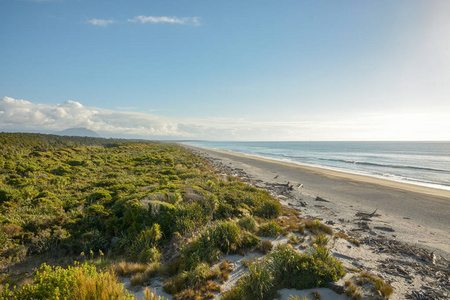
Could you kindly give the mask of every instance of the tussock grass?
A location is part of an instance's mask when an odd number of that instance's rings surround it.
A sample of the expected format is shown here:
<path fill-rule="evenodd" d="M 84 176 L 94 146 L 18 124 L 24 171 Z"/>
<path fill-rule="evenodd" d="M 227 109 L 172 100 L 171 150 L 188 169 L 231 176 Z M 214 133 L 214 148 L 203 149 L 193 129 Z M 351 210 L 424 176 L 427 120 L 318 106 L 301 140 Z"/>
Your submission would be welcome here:
<path fill-rule="evenodd" d="M 118 281 L 113 273 L 97 271 L 95 267 L 86 263 L 82 265 L 76 264 L 66 269 L 59 267 L 51 267 L 44 264 L 36 272 L 34 276 L 34 283 L 25 285 L 20 288 L 14 288 L 10 291 L 6 285 L 3 291 L 1 299 L 110 299 L 131 300 L 135 297 L 128 293 Z"/>
<path fill-rule="evenodd" d="M 358 247 L 360 246 L 360 242 L 356 239 L 350 237 L 344 233 L 340 232 L 338 232 L 334 234 L 334 237 L 337 238 L 342 238 L 352 243 L 356 246 Z"/>
<path fill-rule="evenodd" d="M 304 221 L 304 222 L 306 229 L 307 229 L 315 235 L 319 235 L 324 234 L 332 235 L 333 233 L 333 231 L 331 227 L 326 225 L 322 223 L 317 219 L 313 220 L 308 220 Z"/>
<path fill-rule="evenodd" d="M 256 248 L 257 251 L 263 254 L 266 254 L 272 250 L 273 246 L 272 242 L 269 240 L 265 240 L 261 242 Z"/>
<path fill-rule="evenodd" d="M 144 272 L 147 268 L 147 264 L 121 261 L 110 265 L 110 267 L 114 272 L 116 274 L 119 276 L 127 276 L 135 274 Z"/>
<path fill-rule="evenodd" d="M 243 216 L 238 222 L 238 224 L 241 228 L 250 232 L 254 232 L 257 230 L 258 226 L 258 224 L 256 220 L 251 216 Z"/>
<path fill-rule="evenodd" d="M 274 221 L 273 220 L 268 222 L 267 222 L 260 225 L 258 233 L 259 233 L 259 235 L 268 237 L 272 237 L 276 238 L 277 237 L 282 233 L 283 229 L 283 228 Z"/>
<path fill-rule="evenodd" d="M 359 299 L 366 295 L 375 295 L 375 299 L 388 299 L 394 291 L 392 286 L 377 276 L 370 273 L 366 271 L 363 271 L 358 274 L 353 276 L 351 279 L 345 282 L 345 294 L 354 299 Z"/>
<path fill-rule="evenodd" d="M 130 282 L 132 286 L 144 285 L 144 283 L 146 283 L 150 281 L 150 279 L 154 277 L 157 273 L 160 267 L 160 263 L 152 263 L 148 265 L 144 271 L 144 272 L 137 273 L 131 276 L 131 278 Z"/>

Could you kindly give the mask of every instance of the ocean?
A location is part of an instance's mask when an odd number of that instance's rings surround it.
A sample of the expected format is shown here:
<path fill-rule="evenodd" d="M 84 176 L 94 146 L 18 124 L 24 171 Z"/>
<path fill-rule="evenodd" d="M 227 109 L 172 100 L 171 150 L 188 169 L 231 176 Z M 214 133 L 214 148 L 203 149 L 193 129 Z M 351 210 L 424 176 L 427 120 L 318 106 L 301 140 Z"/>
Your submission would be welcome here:
<path fill-rule="evenodd" d="M 258 157 L 335 170 L 380 178 L 441 189 L 450 190 L 450 142 L 224 142 L 201 141 L 197 142 L 187 142 L 187 144 L 209 148 L 225 150 Z"/>

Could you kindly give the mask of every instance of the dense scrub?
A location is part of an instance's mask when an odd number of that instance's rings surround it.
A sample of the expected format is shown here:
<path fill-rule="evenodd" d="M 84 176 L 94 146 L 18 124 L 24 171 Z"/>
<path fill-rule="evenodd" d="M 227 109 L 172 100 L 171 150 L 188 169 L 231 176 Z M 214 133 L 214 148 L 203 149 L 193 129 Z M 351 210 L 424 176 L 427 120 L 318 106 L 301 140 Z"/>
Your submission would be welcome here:
<path fill-rule="evenodd" d="M 203 159 L 177 145 L 164 143 L 130 142 L 92 138 L 62 137 L 34 134 L 16 134 L 0 133 L 0 263 L 3 267 L 16 263 L 32 255 L 56 251 L 60 254 L 88 257 L 90 253 L 104 253 L 109 257 L 120 256 L 128 260 L 143 263 L 158 263 L 164 249 L 175 237 L 188 242 L 188 237 L 197 236 L 175 251 L 176 261 L 172 272 L 192 272 L 203 263 L 208 264 L 220 258 L 222 254 L 253 246 L 260 240 L 250 232 L 256 230 L 257 222 L 248 217 L 245 222 L 237 222 L 239 217 L 252 215 L 258 218 L 274 218 L 280 214 L 280 204 L 266 192 L 252 187 L 231 176 L 219 177 Z M 198 228 L 204 228 L 204 232 L 198 236 Z"/>
<path fill-rule="evenodd" d="M 4 269 L 35 255 L 67 256 L 97 264 L 98 268 L 85 264 L 64 268 L 43 266 L 35 274 L 34 283 L 18 288 L 4 286 L 8 282 L 8 275 L 0 277 L 0 291 L 5 299 L 73 298 L 82 299 L 109 299 L 132 299 L 117 282 L 113 274 L 130 277 L 131 285 L 144 285 L 159 273 L 164 281 L 163 288 L 177 299 L 209 299 L 220 290 L 220 282 L 226 281 L 232 268 L 230 263 L 223 259 L 220 267 L 212 268 L 225 254 L 242 253 L 250 249 L 268 254 L 265 261 L 250 265 L 248 274 L 240 280 L 238 286 L 225 296 L 229 299 L 271 299 L 280 287 L 297 288 L 320 286 L 343 276 L 342 266 L 331 257 L 325 246 L 331 229 L 317 221 L 302 224 L 294 213 L 279 219 L 287 211 L 267 192 L 250 186 L 239 179 L 216 173 L 207 162 L 178 145 L 165 143 L 135 142 L 92 138 L 62 137 L 34 134 L 14 134 L 0 133 L 0 267 Z M 273 251 L 270 241 L 263 241 L 256 235 L 276 237 L 286 233 L 287 229 L 304 233 L 305 228 L 318 235 L 313 240 L 318 246 L 308 255 L 287 247 L 279 247 Z"/>

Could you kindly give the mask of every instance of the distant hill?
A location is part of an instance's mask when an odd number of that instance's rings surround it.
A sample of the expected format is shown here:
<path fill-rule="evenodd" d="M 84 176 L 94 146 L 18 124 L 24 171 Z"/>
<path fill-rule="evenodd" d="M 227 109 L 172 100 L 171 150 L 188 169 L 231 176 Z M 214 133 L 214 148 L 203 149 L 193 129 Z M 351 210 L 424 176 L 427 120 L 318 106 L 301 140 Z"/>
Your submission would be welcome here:
<path fill-rule="evenodd" d="M 59 132 L 55 133 L 56 135 L 69 136 L 91 137 L 99 137 L 101 136 L 94 131 L 83 127 L 78 127 L 80 128 L 69 128 Z"/>

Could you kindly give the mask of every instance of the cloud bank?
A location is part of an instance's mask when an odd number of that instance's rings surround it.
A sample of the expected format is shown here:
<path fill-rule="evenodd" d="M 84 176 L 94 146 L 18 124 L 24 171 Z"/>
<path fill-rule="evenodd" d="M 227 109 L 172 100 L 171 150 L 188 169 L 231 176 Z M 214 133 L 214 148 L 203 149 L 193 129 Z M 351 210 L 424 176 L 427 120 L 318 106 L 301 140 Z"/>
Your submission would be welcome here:
<path fill-rule="evenodd" d="M 301 117 L 295 122 L 258 122 L 233 118 L 173 119 L 149 113 L 110 110 L 85 106 L 78 102 L 69 100 L 59 104 L 38 104 L 9 97 L 0 98 L 0 131 L 19 131 L 51 133 L 74 127 L 84 127 L 95 131 L 104 137 L 114 137 L 156 139 L 188 139 L 260 141 L 269 140 L 277 141 L 284 140 L 310 141 L 331 140 L 450 140 L 450 113 L 446 112 L 432 115 L 422 113 L 412 114 L 394 114 L 376 113 L 354 116 L 315 116 Z"/>

